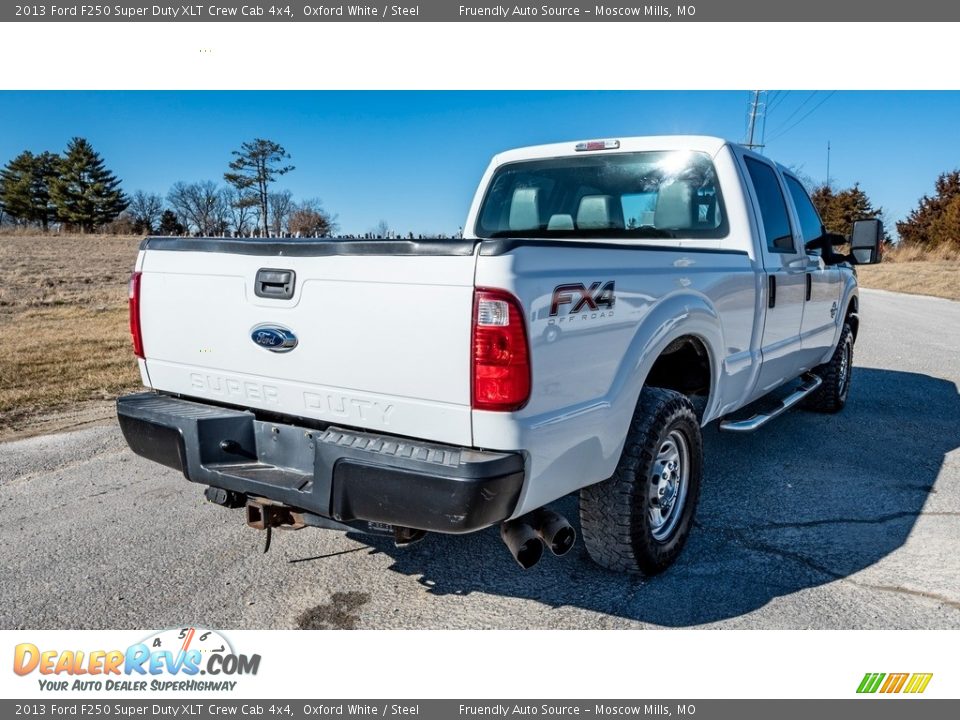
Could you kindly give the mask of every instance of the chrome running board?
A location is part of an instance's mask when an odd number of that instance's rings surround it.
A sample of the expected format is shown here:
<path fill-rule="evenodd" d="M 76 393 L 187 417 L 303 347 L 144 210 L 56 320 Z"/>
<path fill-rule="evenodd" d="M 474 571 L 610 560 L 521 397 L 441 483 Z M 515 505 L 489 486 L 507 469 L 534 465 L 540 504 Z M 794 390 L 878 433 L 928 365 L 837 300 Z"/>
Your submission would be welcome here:
<path fill-rule="evenodd" d="M 744 433 L 755 431 L 794 406 L 821 386 L 822 378 L 812 373 L 807 373 L 801 377 L 802 383 L 798 388 L 780 401 L 774 408 L 754 415 L 747 419 L 739 421 L 727 420 L 722 420 L 719 426 L 720 431 Z"/>

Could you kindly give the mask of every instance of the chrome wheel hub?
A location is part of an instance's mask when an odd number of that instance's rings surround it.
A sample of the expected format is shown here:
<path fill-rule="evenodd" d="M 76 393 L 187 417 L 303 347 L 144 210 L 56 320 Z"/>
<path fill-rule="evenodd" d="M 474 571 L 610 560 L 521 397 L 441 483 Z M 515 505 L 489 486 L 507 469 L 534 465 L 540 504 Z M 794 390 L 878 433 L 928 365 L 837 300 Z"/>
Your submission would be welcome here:
<path fill-rule="evenodd" d="M 649 512 L 652 535 L 657 541 L 664 542 L 671 537 L 682 515 L 687 493 L 689 466 L 689 452 L 687 442 L 683 434 L 677 430 L 672 430 L 662 444 L 655 460 L 649 488 Z"/>

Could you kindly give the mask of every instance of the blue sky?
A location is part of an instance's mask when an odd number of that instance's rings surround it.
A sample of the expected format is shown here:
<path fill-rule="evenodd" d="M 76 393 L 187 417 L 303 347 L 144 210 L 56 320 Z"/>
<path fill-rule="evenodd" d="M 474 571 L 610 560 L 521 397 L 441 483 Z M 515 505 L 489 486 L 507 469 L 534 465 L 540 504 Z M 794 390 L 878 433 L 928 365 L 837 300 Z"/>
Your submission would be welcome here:
<path fill-rule="evenodd" d="M 311 92 L 138 91 L 134 92 L 0 91 L 0 164 L 26 149 L 61 151 L 74 134 L 88 138 L 131 192 L 138 189 L 164 194 L 174 181 L 221 180 L 232 150 L 253 137 L 268 137 L 286 146 L 297 169 L 279 180 L 276 188 L 288 188 L 298 197 L 320 197 L 347 233 L 366 232 L 382 219 L 399 232 L 455 233 L 465 217 L 475 186 L 491 155 L 503 149 L 530 144 L 601 137 L 680 133 L 713 134 L 739 141 L 744 139 L 749 95 L 746 91 L 502 92 Z M 765 154 L 819 181 L 826 177 L 826 145 L 831 141 L 831 179 L 842 187 L 858 181 L 893 222 L 907 215 L 922 194 L 931 192 L 937 174 L 960 167 L 960 92 L 857 92 L 769 91 Z"/>

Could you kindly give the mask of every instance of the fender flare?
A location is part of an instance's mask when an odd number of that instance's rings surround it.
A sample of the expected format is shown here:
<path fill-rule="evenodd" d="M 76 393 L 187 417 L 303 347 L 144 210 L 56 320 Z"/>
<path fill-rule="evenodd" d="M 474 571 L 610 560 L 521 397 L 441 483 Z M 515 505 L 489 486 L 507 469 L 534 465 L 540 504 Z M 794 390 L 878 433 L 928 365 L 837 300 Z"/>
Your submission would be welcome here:
<path fill-rule="evenodd" d="M 678 291 L 662 298 L 644 317 L 636 329 L 612 384 L 608 398 L 625 397 L 631 400 L 631 408 L 635 408 L 641 391 L 655 362 L 669 345 L 680 338 L 691 337 L 699 341 L 706 351 L 710 370 L 710 386 L 707 406 L 704 412 L 704 418 L 710 418 L 719 402 L 718 386 L 722 371 L 723 330 L 719 314 L 716 309 L 704 295 L 687 291 Z"/>

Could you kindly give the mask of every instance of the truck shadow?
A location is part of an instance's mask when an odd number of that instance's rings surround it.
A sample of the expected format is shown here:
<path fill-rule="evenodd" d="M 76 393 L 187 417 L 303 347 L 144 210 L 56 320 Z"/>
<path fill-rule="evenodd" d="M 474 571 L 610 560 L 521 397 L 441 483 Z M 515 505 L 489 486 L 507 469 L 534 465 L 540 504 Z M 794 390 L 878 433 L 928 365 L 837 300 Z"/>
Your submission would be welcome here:
<path fill-rule="evenodd" d="M 921 374 L 857 367 L 847 408 L 837 416 L 792 411 L 756 434 L 741 436 L 718 433 L 715 423 L 705 430 L 705 475 L 697 525 L 679 562 L 661 577 L 646 578 L 608 573 L 590 562 L 579 538 L 577 548 L 564 558 L 546 557 L 534 570 L 523 572 L 501 544 L 496 528 L 466 537 L 430 537 L 418 546 L 401 550 L 380 539 L 372 544 L 393 559 L 392 571 L 417 578 L 431 595 L 487 594 L 529 599 L 552 609 L 573 607 L 660 626 L 683 627 L 735 618 L 794 592 L 843 579 L 881 560 L 904 544 L 935 485 L 945 455 L 960 446 L 960 399 L 955 383 Z M 577 498 L 568 496 L 553 505 L 577 525 Z M 483 623 L 515 628 L 508 616 Z M 563 626 L 562 616 L 552 621 L 546 616 L 543 625 Z"/>

